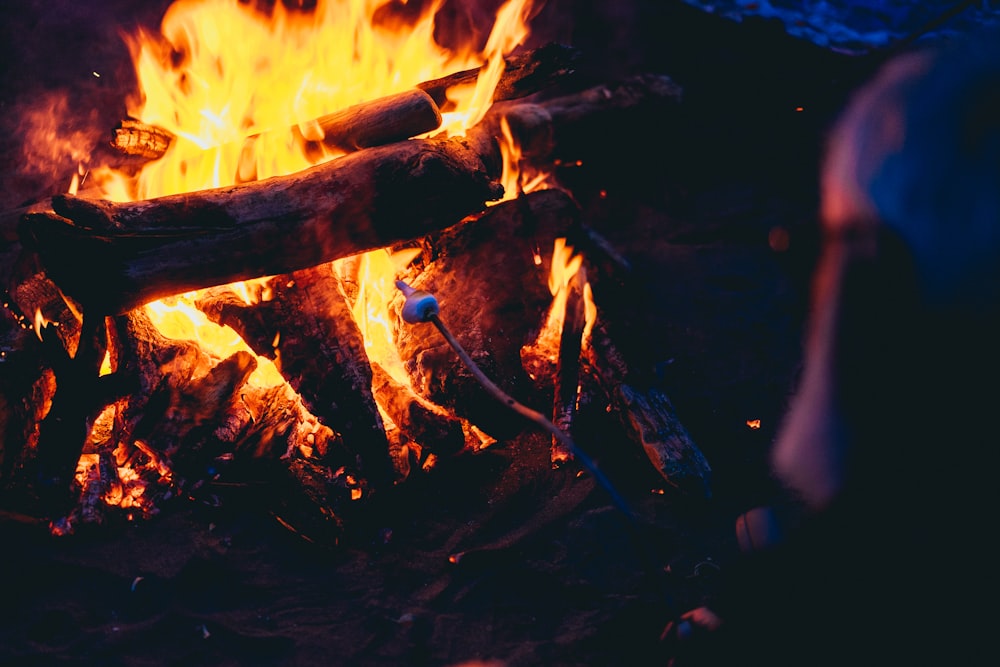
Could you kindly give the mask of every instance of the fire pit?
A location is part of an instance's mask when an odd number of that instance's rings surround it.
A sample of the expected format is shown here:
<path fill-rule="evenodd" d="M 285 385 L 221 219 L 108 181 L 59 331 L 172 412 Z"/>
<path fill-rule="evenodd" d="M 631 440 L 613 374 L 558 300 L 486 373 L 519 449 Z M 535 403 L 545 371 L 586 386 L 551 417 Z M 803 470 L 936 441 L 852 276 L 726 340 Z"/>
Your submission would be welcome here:
<path fill-rule="evenodd" d="M 104 660 L 168 653 L 170 660 L 300 662 L 410 664 L 497 658 L 508 664 L 641 664 L 669 616 L 706 592 L 728 546 L 729 515 L 771 492 L 763 458 L 796 373 L 804 288 L 812 259 L 812 171 L 824 121 L 867 65 L 779 34 L 740 29 L 679 3 L 580 9 L 563 3 L 388 3 L 344 28 L 348 3 L 164 2 L 126 33 L 130 52 L 117 52 L 101 29 L 90 35 L 106 66 L 18 93 L 23 155 L 58 157 L 18 165 L 4 218 L 5 298 L 0 412 L 4 529 L 17 544 L 13 568 L 43 578 L 17 588 L 27 612 L 4 631 L 5 659 L 40 653 Z M 799 69 L 794 81 L 745 61 L 695 77 L 643 36 L 650 19 L 681 45 L 686 29 L 697 29 L 701 54 L 752 53 L 761 36 Z M 396 281 L 433 296 L 447 329 L 403 317 L 406 300 Z M 90 95 L 97 111 L 81 122 L 69 106 L 41 103 Z M 145 99 L 130 101 L 125 68 L 134 61 Z M 73 163 L 46 192 L 38 184 L 68 160 Z M 548 421 L 560 438 L 524 416 L 530 411 Z M 39 25 L 62 25 L 44 12 Z"/>

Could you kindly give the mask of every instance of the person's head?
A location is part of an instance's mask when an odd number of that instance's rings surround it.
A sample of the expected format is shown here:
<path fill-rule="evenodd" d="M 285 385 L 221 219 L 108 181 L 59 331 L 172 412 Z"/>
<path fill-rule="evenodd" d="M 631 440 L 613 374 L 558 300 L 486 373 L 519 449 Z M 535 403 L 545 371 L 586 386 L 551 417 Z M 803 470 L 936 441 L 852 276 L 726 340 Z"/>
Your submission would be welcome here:
<path fill-rule="evenodd" d="M 1000 303 L 1000 35 L 990 34 L 896 57 L 853 96 L 831 130 L 821 174 L 821 222 L 825 241 L 814 278 L 812 304 L 801 384 L 771 455 L 775 474 L 813 510 L 825 509 L 850 489 L 861 495 L 880 485 L 891 490 L 893 477 L 917 472 L 915 457 L 928 456 L 928 439 L 952 432 L 958 442 L 986 423 L 975 395 L 977 371 L 996 368 Z"/>

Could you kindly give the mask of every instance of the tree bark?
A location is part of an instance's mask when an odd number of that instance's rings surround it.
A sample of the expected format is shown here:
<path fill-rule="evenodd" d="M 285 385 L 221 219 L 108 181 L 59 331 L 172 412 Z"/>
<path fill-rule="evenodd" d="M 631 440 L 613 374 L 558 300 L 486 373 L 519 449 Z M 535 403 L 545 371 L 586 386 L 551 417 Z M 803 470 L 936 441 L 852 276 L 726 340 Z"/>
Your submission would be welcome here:
<path fill-rule="evenodd" d="M 123 204 L 63 195 L 53 198 L 54 214 L 28 214 L 23 225 L 26 244 L 35 249 L 53 281 L 85 307 L 109 314 L 125 312 L 147 302 L 173 294 L 249 278 L 285 273 L 419 236 L 453 224 L 500 196 L 499 162 L 485 140 L 476 145 L 463 139 L 411 140 L 357 152 L 295 174 L 246 184 Z"/>
<path fill-rule="evenodd" d="M 406 281 L 415 289 L 427 291 L 437 298 L 441 311 L 440 316 L 464 348 L 499 387 L 525 404 L 539 403 L 535 388 L 521 363 L 521 348 L 536 339 L 552 300 L 547 284 L 555 238 L 565 235 L 578 220 L 579 208 L 569 196 L 559 190 L 544 190 L 490 207 L 482 216 L 428 238 Z M 390 305 L 396 345 L 415 391 L 426 399 L 451 410 L 496 438 L 512 437 L 526 425 L 482 388 L 431 324 L 407 324 L 401 317 L 402 298 L 400 294 Z"/>

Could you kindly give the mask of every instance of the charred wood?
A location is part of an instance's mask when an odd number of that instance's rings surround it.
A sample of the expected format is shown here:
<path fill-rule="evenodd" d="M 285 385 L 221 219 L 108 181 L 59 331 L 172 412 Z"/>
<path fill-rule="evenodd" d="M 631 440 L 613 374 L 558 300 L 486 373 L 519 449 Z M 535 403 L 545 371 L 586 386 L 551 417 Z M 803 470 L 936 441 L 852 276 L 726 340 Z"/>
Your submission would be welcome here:
<path fill-rule="evenodd" d="M 572 73 L 579 54 L 575 49 L 564 45 L 554 43 L 520 54 L 509 56 L 505 59 L 505 68 L 495 89 L 493 97 L 494 102 L 522 98 L 543 90 L 557 81 Z M 482 69 L 481 67 L 462 71 L 437 79 L 421 83 L 417 87 L 427 92 L 443 110 L 448 111 L 448 91 L 456 87 L 475 84 Z"/>
<path fill-rule="evenodd" d="M 241 185 L 123 204 L 63 195 L 52 198 L 53 212 L 26 214 L 21 229 L 27 246 L 37 252 L 50 277 L 73 299 L 108 312 L 123 312 L 144 302 L 182 292 L 264 275 L 284 273 L 406 240 L 415 239 L 458 222 L 500 196 L 500 167 L 495 138 L 502 134 L 501 120 L 526 101 L 498 104 L 464 139 L 406 141 L 360 151 L 295 174 Z M 533 117 L 554 132 L 554 141 L 583 141 L 582 128 L 620 117 L 622 112 L 677 104 L 681 92 L 668 77 L 645 75 L 611 86 L 601 86 L 574 94 L 534 103 L 511 117 Z M 535 125 L 522 123 L 520 144 L 534 143 L 529 134 L 542 131 Z"/>
<path fill-rule="evenodd" d="M 70 356 L 57 336 L 52 333 L 52 326 L 41 329 L 43 348 L 56 375 L 56 387 L 49 410 L 39 427 L 37 447 L 35 482 L 42 510 L 50 515 L 59 516 L 69 511 L 74 503 L 74 474 L 92 423 L 101 405 L 103 394 L 99 373 L 107 342 L 107 335 L 104 316 L 94 314 L 82 323 L 79 343 L 74 355 Z"/>
<path fill-rule="evenodd" d="M 418 395 L 406 384 L 396 380 L 378 364 L 372 363 L 373 391 L 376 400 L 401 433 L 428 451 L 441 456 L 452 455 L 466 447 L 466 437 L 461 421 L 443 409 Z"/>
<path fill-rule="evenodd" d="M 576 272 L 567 285 L 565 307 L 554 380 L 552 422 L 565 433 L 572 437 L 580 380 L 580 357 L 586 320 L 586 314 L 584 288 L 586 283 L 585 272 L 581 269 Z M 572 458 L 572 453 L 563 445 L 553 438 L 551 454 L 553 463 L 558 464 Z"/>
<path fill-rule="evenodd" d="M 295 174 L 235 186 L 122 204 L 63 195 L 53 198 L 54 213 L 26 215 L 23 226 L 25 244 L 37 252 L 48 273 L 61 289 L 84 305 L 108 313 L 123 313 L 138 305 L 173 294 L 254 277 L 285 273 L 419 236 L 453 224 L 500 196 L 499 167 L 491 137 L 480 137 L 476 144 L 468 140 L 412 140 L 357 152 Z"/>
<path fill-rule="evenodd" d="M 150 159 L 156 159 L 164 155 L 175 137 L 171 132 L 158 127 L 147 124 L 135 119 L 123 119 L 112 131 L 111 147 L 124 155 L 140 157 Z"/>
<path fill-rule="evenodd" d="M 589 146 L 604 141 L 609 127 L 650 128 L 650 136 L 658 136 L 670 132 L 673 125 L 680 125 L 677 112 L 683 99 L 683 89 L 667 75 L 646 73 L 555 97 L 537 96 L 527 100 L 494 104 L 482 124 L 492 126 L 497 134 L 501 133 L 501 122 L 506 123 L 525 157 L 540 160 L 553 157 L 563 158 L 580 153 Z M 679 121 L 671 125 L 670 118 L 674 118 Z"/>
<path fill-rule="evenodd" d="M 483 215 L 425 240 L 421 256 L 414 262 L 408 282 L 413 288 L 433 293 L 441 306 L 441 318 L 488 377 L 507 393 L 528 405 L 538 402 L 534 386 L 521 364 L 520 349 L 537 337 L 552 299 L 547 283 L 551 262 L 551 249 L 556 238 L 565 236 L 578 219 L 579 209 L 569 196 L 559 190 L 535 192 L 491 207 Z M 413 388 L 423 397 L 454 412 L 496 438 L 510 437 L 525 427 L 506 406 L 498 403 L 477 381 L 431 324 L 408 325 L 401 318 L 402 295 L 391 302 L 395 342 Z"/>
<path fill-rule="evenodd" d="M 348 107 L 296 126 L 291 130 L 305 150 L 318 150 L 318 144 L 323 144 L 330 149 L 346 153 L 369 147 L 383 145 L 429 132 L 441 126 L 441 113 L 430 94 L 418 89 L 414 89 Z M 123 154 L 157 160 L 166 153 L 175 137 L 166 130 L 131 119 L 122 121 L 114 130 L 110 146 Z M 256 134 L 244 140 L 242 148 L 247 151 L 262 135 Z"/>
<path fill-rule="evenodd" d="M 25 326 L 6 309 L 0 309 L 0 488 L 12 495 L 24 496 L 27 486 L 23 472 L 36 452 L 39 425 L 49 409 L 56 386 L 54 373 L 44 357 L 41 342 L 32 330 Z"/>
<path fill-rule="evenodd" d="M 582 356 L 582 371 L 589 384 L 600 388 L 620 420 L 629 438 L 639 446 L 653 467 L 666 483 L 690 497 L 704 499 L 711 497 L 711 467 L 677 415 L 674 406 L 665 392 L 653 383 L 643 381 L 640 374 L 631 370 L 625 357 L 608 335 L 602 321 L 599 308 L 597 323 L 591 333 L 590 342 Z"/>
<path fill-rule="evenodd" d="M 231 326 L 257 354 L 273 359 L 282 375 L 301 397 L 308 409 L 325 424 L 342 435 L 344 444 L 361 462 L 360 473 L 376 486 L 389 483 L 393 474 L 384 429 L 372 392 L 372 371 L 364 347 L 364 341 L 341 288 L 339 279 L 328 264 L 270 278 L 268 299 L 253 305 L 239 304 L 223 289 L 211 291 L 196 304 L 214 322 Z M 358 467 L 355 461 L 343 461 L 344 466 Z"/>

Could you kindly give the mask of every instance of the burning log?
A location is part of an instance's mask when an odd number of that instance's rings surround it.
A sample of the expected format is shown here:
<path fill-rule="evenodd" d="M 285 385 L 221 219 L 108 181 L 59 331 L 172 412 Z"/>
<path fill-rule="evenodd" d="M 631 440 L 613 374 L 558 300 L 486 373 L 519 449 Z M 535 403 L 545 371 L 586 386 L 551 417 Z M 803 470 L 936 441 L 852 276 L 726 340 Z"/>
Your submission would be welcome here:
<path fill-rule="evenodd" d="M 495 88 L 493 98 L 494 102 L 518 99 L 539 92 L 573 71 L 573 65 L 580 53 L 568 46 L 552 43 L 535 50 L 507 57 L 505 61 L 505 68 Z M 482 67 L 467 70 L 419 84 L 417 87 L 427 92 L 442 109 L 448 112 L 448 91 L 456 87 L 475 84 Z"/>
<path fill-rule="evenodd" d="M 474 68 L 419 84 L 412 90 L 359 104 L 318 118 L 295 128 L 303 139 L 347 152 L 390 143 L 427 133 L 439 127 L 441 120 L 439 107 L 449 111 L 448 93 L 455 88 L 475 84 L 482 68 Z M 538 49 L 507 58 L 505 68 L 494 92 L 493 101 L 517 99 L 539 91 L 555 80 L 568 74 L 578 54 L 568 46 L 551 44 Z M 131 119 L 125 119 L 113 131 L 111 146 L 122 154 L 156 160 L 163 156 L 175 138 L 169 131 Z"/>
<path fill-rule="evenodd" d="M 81 334 L 75 354 L 71 357 L 66 351 L 61 341 L 46 326 L 42 331 L 42 341 L 56 376 L 56 388 L 49 410 L 39 428 L 36 459 L 38 490 L 45 508 L 54 512 L 69 509 L 73 499 L 68 496 L 79 456 L 88 433 L 88 427 L 106 400 L 112 399 L 102 388 L 108 382 L 102 382 L 99 373 L 107 340 L 104 316 L 92 315 L 81 325 Z"/>
<path fill-rule="evenodd" d="M 142 122 L 134 119 L 123 119 L 113 130 L 112 139 L 110 143 L 111 147 L 125 155 L 153 159 L 157 159 L 164 156 L 175 136 L 166 130 Z"/>
<path fill-rule="evenodd" d="M 575 152 L 607 134 L 601 129 L 609 127 L 635 127 L 637 122 L 643 127 L 654 126 L 661 134 L 669 125 L 669 112 L 677 109 L 683 98 L 683 89 L 667 75 L 646 73 L 556 97 L 495 104 L 482 123 L 491 126 L 499 136 L 502 132 L 501 123 L 506 123 L 525 157 L 536 159 L 550 158 L 557 149 L 563 153 Z"/>
<path fill-rule="evenodd" d="M 547 286 L 550 265 L 549 256 L 556 237 L 565 236 L 579 216 L 579 209 L 569 196 L 559 190 L 534 192 L 489 208 L 483 215 L 428 239 L 422 257 L 415 262 L 418 273 L 407 281 L 413 288 L 433 293 L 440 303 L 442 320 L 449 322 L 460 343 L 499 387 L 519 399 L 532 394 L 535 389 L 521 363 L 520 349 L 535 338 L 553 298 Z M 496 437 L 506 437 L 523 428 L 506 406 L 498 403 L 476 380 L 431 324 L 407 325 L 401 318 L 402 297 L 390 303 L 396 345 L 415 391 L 426 399 L 449 409 Z"/>
<path fill-rule="evenodd" d="M 48 411 L 56 387 L 54 374 L 43 357 L 40 342 L 31 329 L 23 326 L 5 310 L 0 309 L 0 488 L 9 489 L 16 485 L 17 471 L 24 467 L 26 458 L 34 453 L 40 423 Z"/>
<path fill-rule="evenodd" d="M 48 273 L 62 290 L 85 306 L 106 313 L 122 313 L 149 301 L 183 292 L 260 276 L 286 273 L 421 235 L 453 224 L 500 196 L 502 189 L 496 181 L 500 161 L 485 139 L 475 146 L 467 140 L 411 140 L 357 152 L 298 173 L 240 185 L 125 204 L 88 200 L 66 195 L 53 197 L 54 214 L 28 214 L 24 224 L 25 245 L 35 248 Z"/>
<path fill-rule="evenodd" d="M 373 391 L 377 401 L 402 434 L 434 454 L 444 456 L 455 454 L 466 446 L 466 437 L 462 422 L 443 409 L 418 395 L 406 384 L 396 380 L 378 364 L 372 363 Z"/>
<path fill-rule="evenodd" d="M 499 105 L 463 139 L 416 139 L 356 152 L 295 174 L 240 185 L 123 204 L 63 195 L 52 198 L 53 213 L 26 214 L 21 230 L 26 245 L 36 251 L 50 276 L 65 293 L 85 305 L 110 313 L 123 312 L 156 298 L 259 276 L 285 273 L 421 236 L 456 223 L 500 196 L 500 163 L 495 138 L 501 134 L 500 121 L 513 107 Z M 665 76 L 640 76 L 616 86 L 603 86 L 538 104 L 539 118 L 552 118 L 551 127 L 578 128 L 643 106 L 644 99 L 654 108 L 678 102 L 678 88 Z"/>
<path fill-rule="evenodd" d="M 403 140 L 432 131 L 441 125 L 441 113 L 431 95 L 418 88 L 408 91 L 366 102 L 329 114 L 295 127 L 293 132 L 308 148 L 309 144 L 322 144 L 331 149 L 346 153 Z M 111 147 L 126 155 L 157 159 L 165 154 L 174 138 L 168 131 L 127 118 L 114 129 Z M 243 146 L 245 150 L 262 135 L 247 137 Z"/>
<path fill-rule="evenodd" d="M 631 371 L 624 356 L 610 338 L 598 314 L 598 322 L 591 334 L 591 342 L 582 356 L 582 370 L 589 384 L 597 387 L 607 398 L 629 436 L 642 450 L 660 476 L 671 486 L 692 497 L 707 498 L 711 496 L 710 481 L 711 469 L 707 461 L 678 417 L 671 401 L 664 391 L 653 384 L 638 385 L 638 374 Z"/>
<path fill-rule="evenodd" d="M 586 282 L 585 274 L 582 268 L 574 274 L 567 285 L 566 298 L 553 391 L 553 423 L 564 432 L 572 436 L 580 381 L 579 373 L 581 352 L 586 320 L 586 314 L 584 290 Z M 553 438 L 551 454 L 553 463 L 558 464 L 572 458 L 572 452 Z"/>
<path fill-rule="evenodd" d="M 195 304 L 214 322 L 232 327 L 260 355 L 274 360 L 283 376 L 302 398 L 305 404 L 321 421 L 341 434 L 347 447 L 361 463 L 360 472 L 376 487 L 390 483 L 393 473 L 383 424 L 372 393 L 372 370 L 364 349 L 364 342 L 336 275 L 328 263 L 272 278 L 268 284 L 269 300 L 248 306 L 230 290 L 213 290 Z M 341 464 L 357 469 L 357 461 L 344 460 Z"/>

